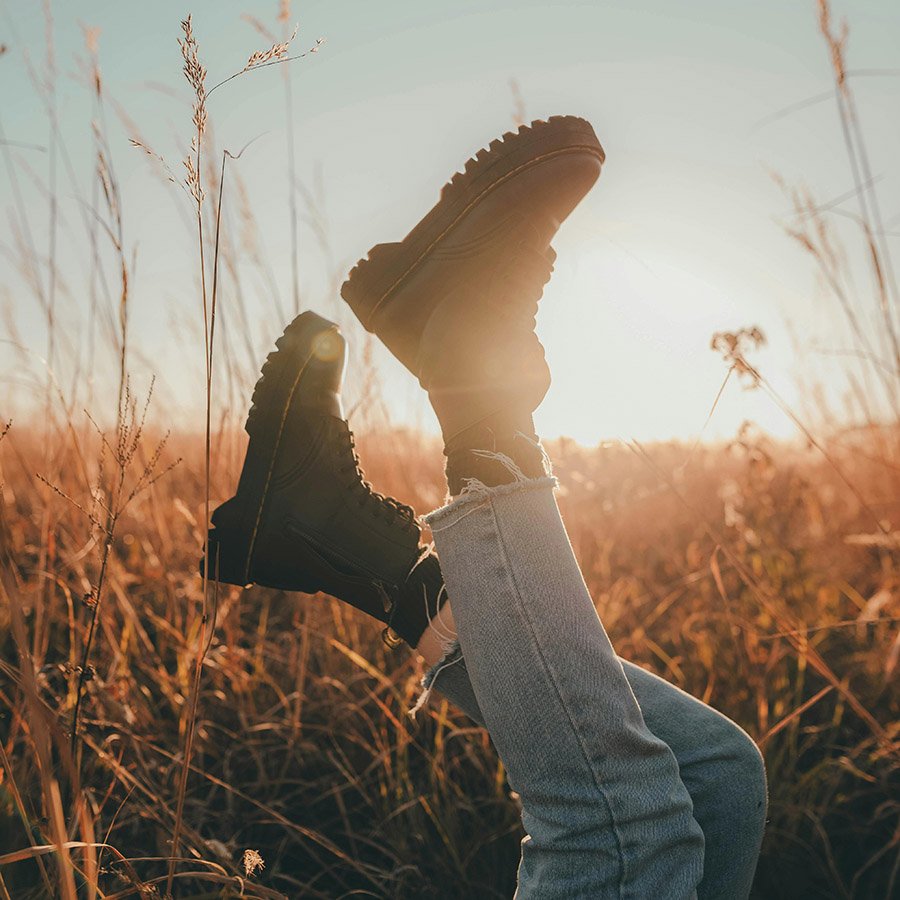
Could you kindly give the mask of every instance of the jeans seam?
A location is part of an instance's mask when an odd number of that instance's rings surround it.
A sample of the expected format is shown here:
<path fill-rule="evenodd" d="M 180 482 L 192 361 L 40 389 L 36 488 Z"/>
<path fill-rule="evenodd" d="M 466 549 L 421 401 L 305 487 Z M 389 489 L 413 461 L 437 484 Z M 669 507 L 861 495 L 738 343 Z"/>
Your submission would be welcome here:
<path fill-rule="evenodd" d="M 609 814 L 620 863 L 620 874 L 618 896 L 622 898 L 626 877 L 627 865 L 624 854 L 621 837 L 612 805 L 594 769 L 574 718 L 569 710 L 552 669 L 548 664 L 542 649 L 517 582 L 514 569 L 510 562 L 505 542 L 497 515 L 494 500 L 490 499 L 491 516 L 493 520 L 504 562 L 521 609 L 535 648 L 544 670 L 547 674 L 577 741 L 580 750 L 597 789 Z"/>

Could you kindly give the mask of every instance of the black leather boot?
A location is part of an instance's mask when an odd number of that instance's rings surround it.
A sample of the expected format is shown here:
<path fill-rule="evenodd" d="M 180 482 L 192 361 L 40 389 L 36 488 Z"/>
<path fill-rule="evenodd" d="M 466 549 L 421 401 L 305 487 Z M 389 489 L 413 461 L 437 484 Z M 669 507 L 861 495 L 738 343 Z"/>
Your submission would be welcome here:
<path fill-rule="evenodd" d="M 250 439 L 236 494 L 214 511 L 209 536 L 209 578 L 244 586 L 254 584 L 293 591 L 327 593 L 350 604 L 385 623 L 384 638 L 392 647 L 402 639 L 414 648 L 428 624 L 446 598 L 437 558 L 420 544 L 421 531 L 412 508 L 375 492 L 364 478 L 356 454 L 353 435 L 343 414 L 340 397 L 346 346 L 336 324 L 307 311 L 290 323 L 263 367 L 246 424 Z"/>

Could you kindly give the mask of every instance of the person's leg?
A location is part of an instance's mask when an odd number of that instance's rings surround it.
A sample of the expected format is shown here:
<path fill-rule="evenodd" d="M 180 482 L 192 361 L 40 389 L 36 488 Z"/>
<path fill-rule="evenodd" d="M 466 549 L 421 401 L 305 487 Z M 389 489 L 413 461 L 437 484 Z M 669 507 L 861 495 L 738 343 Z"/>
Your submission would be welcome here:
<path fill-rule="evenodd" d="M 694 803 L 694 815 L 703 830 L 706 843 L 703 880 L 698 888 L 698 896 L 704 900 L 738 900 L 749 896 L 762 841 L 767 809 L 766 775 L 762 756 L 751 737 L 727 717 L 659 677 L 631 663 L 623 662 L 625 672 L 650 730 L 672 748 L 678 762 L 681 777 Z"/>
<path fill-rule="evenodd" d="M 678 764 L 680 776 L 690 794 L 694 816 L 705 837 L 703 877 L 697 889 L 698 900 L 740 900 L 749 896 L 763 834 L 766 815 L 766 785 L 764 765 L 758 749 L 747 733 L 725 716 L 661 678 L 623 659 L 623 671 L 636 697 L 648 729 L 671 748 Z M 476 698 L 461 649 L 457 643 L 442 658 L 430 656 L 432 664 L 422 683 L 448 699 L 479 725 L 486 725 Z M 452 600 L 442 608 L 437 625 L 442 638 L 452 633 Z"/>
<path fill-rule="evenodd" d="M 552 478 L 523 480 L 493 488 L 473 486 L 454 502 L 427 517 L 434 534 L 473 693 L 513 787 L 521 796 L 525 831 L 519 875 L 519 897 L 661 897 L 694 897 L 703 869 L 703 834 L 692 814 L 692 804 L 671 749 L 648 729 L 633 693 L 594 608 L 571 549 L 552 492 Z M 444 660 L 442 678 L 457 667 Z"/>
<path fill-rule="evenodd" d="M 702 874 L 703 838 L 670 748 L 650 733 L 589 596 L 560 519 L 538 446 L 516 438 L 532 433 L 531 417 L 550 385 L 550 372 L 534 328 L 538 303 L 555 261 L 551 243 L 559 227 L 599 177 L 604 153 L 590 124 L 576 117 L 554 117 L 492 142 L 447 183 L 437 203 L 400 243 L 377 245 L 351 272 L 340 292 L 359 318 L 421 382 L 440 424 L 448 463 L 448 486 L 457 501 L 429 516 L 474 692 L 511 784 L 521 798 L 526 832 L 518 882 L 520 897 L 693 897 Z"/>

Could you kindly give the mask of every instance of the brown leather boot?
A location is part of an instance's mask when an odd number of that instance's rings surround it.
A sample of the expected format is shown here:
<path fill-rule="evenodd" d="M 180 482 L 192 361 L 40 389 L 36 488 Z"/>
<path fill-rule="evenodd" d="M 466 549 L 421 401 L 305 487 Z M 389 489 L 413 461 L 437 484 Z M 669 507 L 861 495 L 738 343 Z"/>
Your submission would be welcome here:
<path fill-rule="evenodd" d="M 543 349 L 534 332 L 536 309 L 556 257 L 549 245 L 560 225 L 597 180 L 605 155 L 590 124 L 580 118 L 563 116 L 521 127 L 516 134 L 508 133 L 477 154 L 442 190 L 440 201 L 401 242 L 377 245 L 352 271 L 340 292 L 367 329 L 377 335 L 428 391 L 447 445 L 470 428 L 499 415 L 528 421 L 550 385 Z"/>

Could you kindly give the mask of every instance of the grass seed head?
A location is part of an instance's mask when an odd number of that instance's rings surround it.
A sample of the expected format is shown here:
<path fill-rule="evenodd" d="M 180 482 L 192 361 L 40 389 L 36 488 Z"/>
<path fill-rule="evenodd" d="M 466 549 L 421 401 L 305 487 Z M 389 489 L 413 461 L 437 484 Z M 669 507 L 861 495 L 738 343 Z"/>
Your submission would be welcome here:
<path fill-rule="evenodd" d="M 251 877 L 259 871 L 261 871 L 265 866 L 264 860 L 257 850 L 252 849 L 248 849 L 244 851 L 242 862 L 243 868 L 246 876 Z"/>
<path fill-rule="evenodd" d="M 274 44 L 268 50 L 254 52 L 249 58 L 242 72 L 245 72 L 251 69 L 276 60 L 281 60 L 287 55 L 290 45 L 297 35 L 299 26 L 295 25 L 294 29 L 289 38 L 282 42 L 278 42 Z"/>

